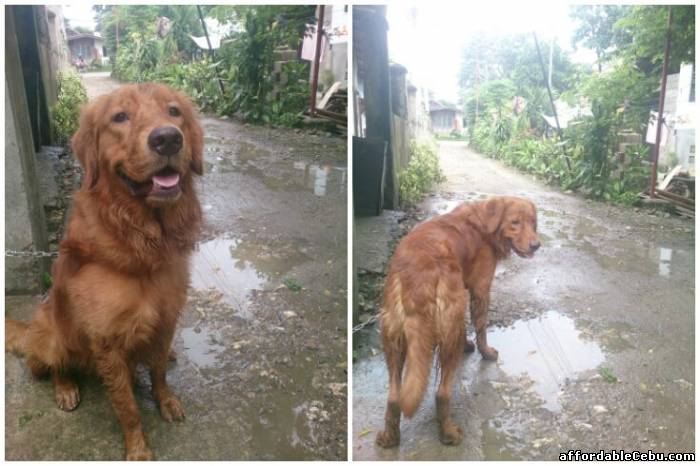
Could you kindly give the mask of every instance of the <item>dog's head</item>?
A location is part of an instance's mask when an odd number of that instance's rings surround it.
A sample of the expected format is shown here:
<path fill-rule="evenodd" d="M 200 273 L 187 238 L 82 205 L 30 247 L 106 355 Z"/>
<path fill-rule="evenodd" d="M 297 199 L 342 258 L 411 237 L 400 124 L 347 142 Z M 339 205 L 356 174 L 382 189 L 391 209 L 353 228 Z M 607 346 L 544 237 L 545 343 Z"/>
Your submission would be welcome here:
<path fill-rule="evenodd" d="M 148 84 L 128 85 L 101 97 L 82 111 L 79 129 L 71 141 L 72 148 L 85 172 L 83 183 L 91 190 L 101 185 L 110 190 L 120 190 L 153 206 L 176 202 L 181 196 L 183 187 L 189 183 L 193 172 L 201 176 L 203 169 L 203 132 L 190 102 L 184 95 L 164 85 Z"/>
<path fill-rule="evenodd" d="M 516 197 L 494 197 L 482 203 L 478 211 L 478 215 L 487 233 L 494 237 L 498 246 L 505 252 L 512 250 L 521 257 L 530 258 L 540 246 L 537 231 L 537 213 L 534 204 L 528 200 Z"/>

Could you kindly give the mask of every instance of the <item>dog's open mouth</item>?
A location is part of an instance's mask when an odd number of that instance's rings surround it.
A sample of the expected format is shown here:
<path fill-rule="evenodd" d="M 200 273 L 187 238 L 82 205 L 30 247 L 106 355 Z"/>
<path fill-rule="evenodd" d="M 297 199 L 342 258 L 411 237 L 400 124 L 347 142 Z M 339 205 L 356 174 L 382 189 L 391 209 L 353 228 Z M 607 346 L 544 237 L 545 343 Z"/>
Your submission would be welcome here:
<path fill-rule="evenodd" d="M 531 258 L 534 256 L 534 252 L 529 250 L 525 251 L 522 251 L 516 247 L 512 241 L 510 241 L 510 244 L 511 248 L 519 257 L 524 258 Z"/>
<path fill-rule="evenodd" d="M 180 175 L 177 171 L 170 167 L 166 167 L 152 175 L 150 179 L 142 182 L 138 182 L 121 173 L 121 175 L 130 189 L 133 195 L 137 196 L 141 196 L 158 199 L 168 199 L 177 197 L 180 193 Z"/>

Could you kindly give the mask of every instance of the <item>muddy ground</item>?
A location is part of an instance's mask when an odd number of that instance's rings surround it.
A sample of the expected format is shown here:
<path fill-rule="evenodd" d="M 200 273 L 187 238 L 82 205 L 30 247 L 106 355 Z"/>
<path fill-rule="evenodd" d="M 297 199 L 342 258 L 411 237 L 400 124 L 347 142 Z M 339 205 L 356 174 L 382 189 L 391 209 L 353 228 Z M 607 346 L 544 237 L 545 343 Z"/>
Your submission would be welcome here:
<path fill-rule="evenodd" d="M 168 373 L 168 381 L 182 399 L 187 418 L 183 423 L 168 424 L 159 417 L 145 372 L 138 379 L 137 394 L 147 439 L 158 460 L 346 459 L 347 453 L 346 199 L 347 181 L 345 138 L 321 133 L 245 125 L 205 115 L 202 120 L 206 135 L 206 172 L 197 185 L 207 227 L 192 259 L 193 268 L 189 300 L 173 344 L 177 357 Z M 5 454 L 7 460 L 122 460 L 123 438 L 104 389 L 96 379 L 81 380 L 81 405 L 70 414 L 56 408 L 50 382 L 32 380 L 23 362 L 13 355 L 6 356 Z M 6 297 L 7 314 L 26 319 L 41 297 Z M 91 98 L 119 86 L 104 73 L 82 75 Z"/>
<path fill-rule="evenodd" d="M 489 333 L 489 343 L 501 352 L 497 362 L 483 361 L 477 352 L 466 356 L 453 395 L 453 417 L 466 433 L 461 446 L 445 447 L 438 441 L 433 384 L 413 420 L 402 420 L 402 436 L 399 448 L 384 450 L 374 444 L 376 433 L 382 428 L 388 383 L 375 324 L 354 334 L 353 399 L 353 458 L 361 460 L 557 460 L 560 452 L 579 449 L 586 452 L 617 449 L 663 452 L 693 452 L 695 447 L 694 354 L 694 222 L 649 209 L 615 206 L 560 192 L 469 150 L 463 142 L 440 143 L 440 162 L 448 179 L 436 194 L 428 198 L 413 215 L 416 221 L 448 211 L 460 202 L 498 194 L 520 195 L 535 201 L 539 211 L 539 230 L 542 247 L 530 261 L 513 256 L 499 263 L 492 290 Z M 390 229 L 401 236 L 412 222 L 410 214 Z M 375 273 L 367 273 L 362 281 L 367 290 L 382 279 Z"/>

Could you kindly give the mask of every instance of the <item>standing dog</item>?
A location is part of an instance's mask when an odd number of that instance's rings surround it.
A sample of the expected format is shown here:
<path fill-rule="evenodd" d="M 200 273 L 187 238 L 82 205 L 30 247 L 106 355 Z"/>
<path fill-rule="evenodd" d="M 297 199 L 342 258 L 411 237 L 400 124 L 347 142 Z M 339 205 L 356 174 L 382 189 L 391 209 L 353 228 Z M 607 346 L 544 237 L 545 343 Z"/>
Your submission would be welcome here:
<path fill-rule="evenodd" d="M 485 360 L 496 360 L 499 353 L 487 344 L 486 329 L 490 289 L 497 261 L 507 256 L 512 249 L 521 257 L 531 257 L 539 247 L 535 206 L 529 201 L 513 197 L 495 197 L 486 201 L 462 204 L 450 212 L 418 225 L 400 242 L 392 258 L 384 290 L 384 300 L 381 314 L 382 342 L 388 368 L 390 384 L 384 430 L 377 435 L 377 443 L 384 447 L 397 446 L 400 441 L 400 413 L 409 418 L 414 415 L 426 391 L 435 347 L 440 377 L 436 400 L 441 442 L 450 445 L 460 444 L 463 431 L 449 418 L 449 407 L 453 379 L 464 351 L 474 351 L 474 344 L 465 338 L 464 319 L 469 295 L 471 319 L 476 331 L 476 345 Z"/>
<path fill-rule="evenodd" d="M 30 322 L 6 321 L 6 349 L 26 355 L 28 365 L 34 375 L 51 377 L 55 388 L 55 398 L 59 408 L 68 411 L 75 409 L 79 402 L 79 389 L 71 375 L 74 370 L 95 371 L 104 382 L 125 436 L 126 460 L 152 459 L 152 454 L 146 443 L 132 386 L 135 366 L 140 363 L 149 365 L 153 392 L 165 421 L 183 420 L 184 413 L 181 403 L 166 382 L 166 367 L 177 320 L 186 302 L 189 279 L 188 261 L 199 230 L 201 210 L 193 185 L 193 174 L 201 175 L 203 167 L 203 133 L 187 98 L 162 84 L 127 85 L 97 100 L 82 112 L 79 130 L 72 139 L 72 147 L 84 171 L 83 183 L 76 194 L 68 227 L 52 270 L 53 284 L 48 299 L 39 306 Z"/>

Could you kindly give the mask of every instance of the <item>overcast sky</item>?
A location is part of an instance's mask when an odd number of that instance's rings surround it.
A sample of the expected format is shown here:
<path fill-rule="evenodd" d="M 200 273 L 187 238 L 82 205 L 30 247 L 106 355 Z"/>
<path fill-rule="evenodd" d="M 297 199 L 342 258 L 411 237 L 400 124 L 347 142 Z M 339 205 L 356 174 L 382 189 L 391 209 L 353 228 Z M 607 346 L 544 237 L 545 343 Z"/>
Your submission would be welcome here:
<path fill-rule="evenodd" d="M 390 3 L 387 10 L 387 19 L 389 23 L 389 52 L 391 60 L 402 64 L 408 68 L 409 78 L 414 84 L 432 89 L 436 98 L 457 102 L 458 94 L 457 84 L 461 61 L 461 49 L 471 34 L 485 31 L 490 34 L 506 35 L 511 33 L 536 31 L 546 61 L 549 41 L 554 37 L 558 45 L 566 50 L 572 51 L 570 38 L 576 25 L 568 16 L 569 6 L 564 3 L 534 4 L 530 2 L 508 3 L 487 0 L 477 2 L 465 1 L 446 3 L 440 2 Z M 592 51 L 580 50 L 572 57 L 576 61 L 592 63 L 596 56 Z"/>
<path fill-rule="evenodd" d="M 94 17 L 94 12 L 92 9 L 93 4 L 89 3 L 75 3 L 67 5 L 62 5 L 63 15 L 69 20 L 69 24 L 73 27 L 80 26 L 94 30 L 95 26 Z"/>

